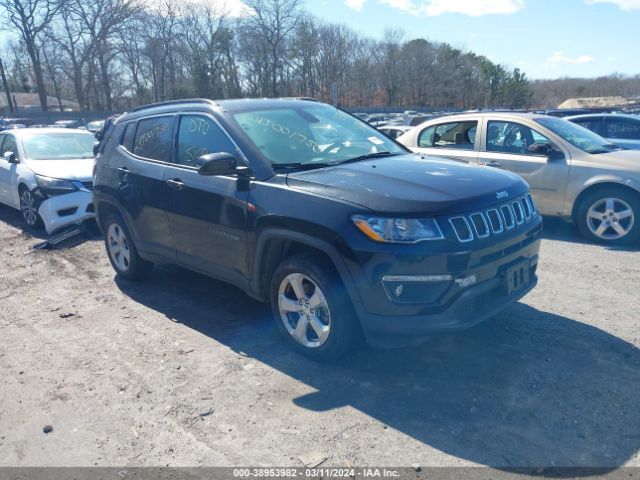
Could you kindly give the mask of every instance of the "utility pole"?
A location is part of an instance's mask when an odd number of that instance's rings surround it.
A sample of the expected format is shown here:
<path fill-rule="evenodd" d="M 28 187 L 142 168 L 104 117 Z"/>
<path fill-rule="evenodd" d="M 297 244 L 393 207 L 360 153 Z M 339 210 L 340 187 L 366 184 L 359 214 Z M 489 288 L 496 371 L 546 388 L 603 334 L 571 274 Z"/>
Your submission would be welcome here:
<path fill-rule="evenodd" d="M 3 63 L 0 57 L 0 75 L 2 80 L 3 86 L 7 100 L 9 112 L 14 112 L 14 108 L 9 87 L 6 77 Z"/>

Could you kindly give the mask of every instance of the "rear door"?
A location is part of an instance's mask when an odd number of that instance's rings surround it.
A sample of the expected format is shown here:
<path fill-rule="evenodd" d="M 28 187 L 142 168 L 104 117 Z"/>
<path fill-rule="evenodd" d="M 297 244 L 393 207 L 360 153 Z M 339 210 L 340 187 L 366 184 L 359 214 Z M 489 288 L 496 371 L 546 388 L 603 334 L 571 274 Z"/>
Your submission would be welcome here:
<path fill-rule="evenodd" d="M 247 180 L 229 176 L 203 176 L 198 174 L 198 158 L 208 153 L 223 152 L 231 153 L 239 157 L 239 152 L 230 138 L 214 119 L 204 114 L 195 113 L 180 115 L 173 164 L 166 169 L 164 179 L 172 187 L 169 196 L 169 223 L 176 242 L 178 260 L 187 266 L 237 283 L 248 277 L 246 222 L 246 210 L 249 193 Z"/>
<path fill-rule="evenodd" d="M 554 145 L 564 152 L 565 158 L 551 160 L 545 155 L 532 153 L 529 148 L 533 143 L 553 145 L 555 144 L 546 136 L 528 126 L 521 123 L 501 120 L 494 120 L 487 118 L 485 126 L 486 135 L 482 150 L 479 155 L 479 162 L 491 166 L 504 169 L 518 174 L 529 183 L 538 208 L 542 213 L 549 214 L 563 213 L 559 210 L 563 204 L 570 169 L 569 160 L 569 153 L 565 151 L 559 146 Z"/>
<path fill-rule="evenodd" d="M 478 120 L 467 120 L 453 121 L 449 121 L 429 126 L 422 129 L 417 136 L 417 146 L 410 148 L 414 151 L 431 155 L 445 157 L 467 163 L 473 163 L 477 161 L 479 144 L 479 124 Z"/>
<path fill-rule="evenodd" d="M 170 160 L 175 116 L 165 115 L 145 118 L 127 125 L 123 134 L 117 157 L 109 163 L 117 178 L 116 194 L 119 202 L 123 207 L 134 230 L 138 248 L 144 251 L 160 255 L 170 260 L 175 259 L 175 244 L 170 230 L 167 211 L 169 188 L 165 182 L 164 175 Z"/>

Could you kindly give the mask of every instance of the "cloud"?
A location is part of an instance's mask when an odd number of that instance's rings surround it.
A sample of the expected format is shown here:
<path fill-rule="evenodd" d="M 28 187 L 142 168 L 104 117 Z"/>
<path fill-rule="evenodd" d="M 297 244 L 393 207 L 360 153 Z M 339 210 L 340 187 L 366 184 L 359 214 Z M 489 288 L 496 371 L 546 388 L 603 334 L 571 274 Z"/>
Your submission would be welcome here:
<path fill-rule="evenodd" d="M 345 3 L 348 8 L 358 11 L 362 11 L 364 6 L 365 0 L 345 0 Z"/>
<path fill-rule="evenodd" d="M 612 4 L 623 10 L 627 11 L 636 9 L 640 9 L 640 0 L 586 0 L 586 3 L 591 5 L 596 4 L 605 3 Z"/>
<path fill-rule="evenodd" d="M 573 64 L 584 64 L 593 63 L 597 60 L 593 57 L 588 55 L 581 55 L 577 57 L 573 58 L 567 56 L 561 51 L 555 51 L 548 59 L 548 61 L 554 64 L 564 63 Z"/>
<path fill-rule="evenodd" d="M 524 8 L 524 0 L 380 0 L 381 3 L 415 16 L 437 16 L 449 13 L 461 14 L 473 17 L 496 14 L 512 14 Z"/>

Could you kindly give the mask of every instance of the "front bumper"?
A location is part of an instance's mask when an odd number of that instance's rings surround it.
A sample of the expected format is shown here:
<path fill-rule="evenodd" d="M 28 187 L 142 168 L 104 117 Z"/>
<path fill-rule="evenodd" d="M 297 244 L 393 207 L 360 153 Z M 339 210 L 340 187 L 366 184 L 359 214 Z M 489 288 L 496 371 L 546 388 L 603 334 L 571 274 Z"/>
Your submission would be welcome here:
<path fill-rule="evenodd" d="M 58 230 L 67 226 L 80 223 L 84 221 L 95 217 L 92 200 L 92 194 L 88 191 L 78 191 L 76 192 L 48 197 L 42 201 L 39 207 L 38 212 L 43 221 L 46 231 L 50 234 Z"/>
<path fill-rule="evenodd" d="M 361 303 L 355 305 L 360 321 L 369 344 L 380 347 L 392 347 L 418 344 L 431 334 L 460 330 L 470 327 L 493 316 L 531 291 L 537 283 L 536 274 L 541 235 L 541 220 L 537 220 L 522 231 L 499 243 L 480 245 L 474 250 L 406 255 L 390 259 L 388 254 L 367 255 L 367 261 L 351 271 L 357 285 Z M 529 277 L 522 287 L 507 295 L 506 274 L 508 268 L 522 262 L 529 262 Z M 431 281 L 422 284 L 423 291 L 401 280 L 404 276 L 411 279 L 412 274 L 418 280 L 424 276 Z M 403 285 L 402 293 L 394 298 L 394 290 L 399 285 Z M 383 281 L 391 278 L 393 282 Z"/>

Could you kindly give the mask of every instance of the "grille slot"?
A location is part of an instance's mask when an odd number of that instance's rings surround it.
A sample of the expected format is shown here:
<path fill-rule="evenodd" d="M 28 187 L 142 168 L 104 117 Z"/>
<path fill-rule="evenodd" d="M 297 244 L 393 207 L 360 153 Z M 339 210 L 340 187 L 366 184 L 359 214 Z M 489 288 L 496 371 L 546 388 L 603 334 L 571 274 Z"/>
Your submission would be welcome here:
<path fill-rule="evenodd" d="M 457 237 L 460 242 L 464 243 L 472 241 L 474 237 L 469 223 L 467 219 L 463 216 L 459 216 L 448 219 Z"/>
<path fill-rule="evenodd" d="M 474 228 L 476 234 L 478 238 L 485 238 L 490 235 L 489 226 L 483 214 L 481 213 L 475 213 L 470 216 L 471 222 Z"/>
<path fill-rule="evenodd" d="M 512 230 L 515 226 L 515 220 L 514 215 L 510 206 L 508 205 L 504 205 L 500 207 L 500 210 L 504 220 L 504 224 L 507 230 Z"/>
<path fill-rule="evenodd" d="M 504 232 L 504 227 L 502 219 L 497 209 L 491 209 L 487 211 L 487 216 L 491 225 L 492 230 L 494 234 L 498 234 Z"/>
<path fill-rule="evenodd" d="M 525 219 L 524 214 L 523 208 L 520 202 L 521 201 L 517 201 L 512 203 L 512 207 L 515 214 L 515 219 L 517 224 L 519 225 L 523 223 Z"/>
<path fill-rule="evenodd" d="M 521 201 L 524 211 L 525 219 L 528 220 L 532 217 L 531 207 L 530 205 L 527 197 L 524 197 Z"/>

